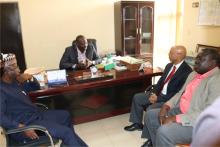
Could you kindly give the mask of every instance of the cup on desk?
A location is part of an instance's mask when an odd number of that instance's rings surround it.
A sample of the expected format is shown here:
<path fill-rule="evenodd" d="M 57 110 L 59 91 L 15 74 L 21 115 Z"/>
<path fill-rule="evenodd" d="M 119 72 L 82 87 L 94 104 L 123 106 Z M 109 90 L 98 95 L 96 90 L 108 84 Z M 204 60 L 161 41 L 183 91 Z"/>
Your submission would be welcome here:
<path fill-rule="evenodd" d="M 96 67 L 95 66 L 91 66 L 90 69 L 91 73 L 91 76 L 92 78 L 98 76 L 98 71 Z"/>

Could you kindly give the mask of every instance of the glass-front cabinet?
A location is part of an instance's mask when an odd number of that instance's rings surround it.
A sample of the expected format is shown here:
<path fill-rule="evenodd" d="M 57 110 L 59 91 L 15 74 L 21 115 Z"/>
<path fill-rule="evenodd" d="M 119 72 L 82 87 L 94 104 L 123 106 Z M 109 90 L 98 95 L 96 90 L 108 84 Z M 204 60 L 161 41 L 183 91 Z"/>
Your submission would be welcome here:
<path fill-rule="evenodd" d="M 136 56 L 141 55 L 149 57 L 152 57 L 153 51 L 153 35 L 154 13 L 154 2 L 150 1 L 120 1 L 115 3 L 115 8 L 114 6 L 115 12 L 115 43 L 116 53 L 120 55 L 127 55 Z"/>

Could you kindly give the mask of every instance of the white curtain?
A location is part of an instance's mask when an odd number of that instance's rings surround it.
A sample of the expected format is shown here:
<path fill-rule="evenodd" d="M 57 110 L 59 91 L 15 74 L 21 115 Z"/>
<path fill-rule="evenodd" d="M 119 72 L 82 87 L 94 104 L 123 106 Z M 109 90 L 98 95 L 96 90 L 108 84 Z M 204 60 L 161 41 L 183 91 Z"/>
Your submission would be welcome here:
<path fill-rule="evenodd" d="M 176 44 L 176 42 L 177 24 L 180 24 L 178 23 L 177 22 L 177 11 L 177 4 L 178 0 L 155 0 L 155 16 L 154 35 L 155 33 L 154 40 L 154 67 L 160 67 L 164 68 L 165 66 L 169 61 L 168 54 L 171 47 L 172 46 Z"/>

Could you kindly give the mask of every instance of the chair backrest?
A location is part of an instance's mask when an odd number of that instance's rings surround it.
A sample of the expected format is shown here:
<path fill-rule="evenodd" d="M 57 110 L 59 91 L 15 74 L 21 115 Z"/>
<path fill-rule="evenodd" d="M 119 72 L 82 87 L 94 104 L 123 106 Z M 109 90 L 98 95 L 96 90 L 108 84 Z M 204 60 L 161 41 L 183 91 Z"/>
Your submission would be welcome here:
<path fill-rule="evenodd" d="M 88 43 L 93 45 L 97 52 L 97 50 L 96 39 L 87 39 Z"/>
<path fill-rule="evenodd" d="M 92 44 L 97 52 L 97 48 L 96 41 L 97 43 L 96 39 L 89 38 L 88 40 L 87 38 L 88 44 Z M 73 46 L 76 42 L 76 41 L 75 39 L 72 43 Z"/>

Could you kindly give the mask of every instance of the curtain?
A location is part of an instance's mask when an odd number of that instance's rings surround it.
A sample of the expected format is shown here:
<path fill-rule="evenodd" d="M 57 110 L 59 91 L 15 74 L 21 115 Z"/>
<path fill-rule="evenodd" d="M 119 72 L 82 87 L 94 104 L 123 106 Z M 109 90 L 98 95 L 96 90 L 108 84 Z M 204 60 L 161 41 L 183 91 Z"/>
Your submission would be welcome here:
<path fill-rule="evenodd" d="M 154 67 L 159 67 L 164 68 L 165 66 L 169 61 L 168 54 L 171 47 L 172 46 L 178 44 L 179 40 L 181 36 L 182 16 L 182 10 L 183 0 L 155 0 L 155 25 L 154 32 L 155 36 L 154 37 Z"/>

